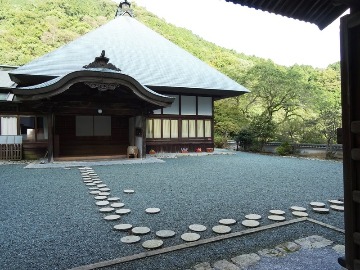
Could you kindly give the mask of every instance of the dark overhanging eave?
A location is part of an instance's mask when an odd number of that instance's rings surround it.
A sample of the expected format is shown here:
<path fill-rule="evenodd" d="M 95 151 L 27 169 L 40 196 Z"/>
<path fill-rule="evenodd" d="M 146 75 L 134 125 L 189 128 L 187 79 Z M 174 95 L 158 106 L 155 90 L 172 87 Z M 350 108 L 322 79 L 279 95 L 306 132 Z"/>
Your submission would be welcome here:
<path fill-rule="evenodd" d="M 335 4 L 335 1 L 323 0 L 304 0 L 300 1 L 280 0 L 270 0 L 266 1 L 250 0 L 227 0 L 225 1 L 230 2 L 251 8 L 272 13 L 283 16 L 307 22 L 312 23 L 318 26 L 320 30 L 324 29 L 344 13 L 349 7 L 349 5 L 344 3 L 339 2 Z"/>
<path fill-rule="evenodd" d="M 136 95 L 141 99 L 158 106 L 167 107 L 171 105 L 174 99 L 174 98 L 160 94 L 142 85 L 135 79 L 127 75 L 117 72 L 109 71 L 109 72 L 87 69 L 80 70 L 70 73 L 62 77 L 57 77 L 49 81 L 44 82 L 40 84 L 25 87 L 9 88 L 10 91 L 24 100 L 34 100 L 48 98 L 52 96 L 57 95 L 68 90 L 70 86 L 76 83 L 82 82 L 105 83 L 114 83 L 125 86 L 131 89 L 135 95 Z"/>
<path fill-rule="evenodd" d="M 18 84 L 18 86 L 24 87 L 33 85 L 37 85 L 56 78 L 59 76 L 36 75 L 22 74 L 15 74 L 9 73 L 9 76 L 11 80 L 17 84 Z"/>
<path fill-rule="evenodd" d="M 251 92 L 247 89 L 245 87 L 243 91 L 235 90 L 227 89 L 229 90 L 223 89 L 213 89 L 193 88 L 173 87 L 159 86 L 155 86 L 147 85 L 147 87 L 159 93 L 170 94 L 179 95 L 177 94 L 189 95 L 210 96 L 212 96 L 215 100 L 220 99 L 239 96 Z"/>

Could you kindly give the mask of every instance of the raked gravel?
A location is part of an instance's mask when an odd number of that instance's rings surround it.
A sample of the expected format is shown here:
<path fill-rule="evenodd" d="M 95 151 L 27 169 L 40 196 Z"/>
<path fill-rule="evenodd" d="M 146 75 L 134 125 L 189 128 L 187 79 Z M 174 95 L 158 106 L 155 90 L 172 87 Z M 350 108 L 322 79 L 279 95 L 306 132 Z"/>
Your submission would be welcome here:
<path fill-rule="evenodd" d="M 147 240 L 154 239 L 156 231 L 166 229 L 176 231 L 176 237 L 164 239 L 164 247 L 185 243 L 180 237 L 183 233 L 190 232 L 188 226 L 192 224 L 202 224 L 210 228 L 218 224 L 219 219 L 230 218 L 238 220 L 237 224 L 231 226 L 233 232 L 240 231 L 245 229 L 241 222 L 247 214 L 261 214 L 260 226 L 275 223 L 267 219 L 270 209 L 279 209 L 285 211 L 286 221 L 295 218 L 291 213 L 290 207 L 295 205 L 307 208 L 310 217 L 343 229 L 343 212 L 331 210 L 329 214 L 318 214 L 313 211 L 309 203 L 314 201 L 323 202 L 329 207 L 328 200 L 342 198 L 342 163 L 338 162 L 280 157 L 243 153 L 228 155 L 189 157 L 166 159 L 164 163 L 154 163 L 99 166 L 91 167 L 107 187 L 111 189 L 111 195 L 118 197 L 132 212 L 121 217 L 121 223 L 128 223 L 136 227 L 149 227 L 152 232 L 141 237 L 140 243 L 130 245 L 121 243 L 120 239 L 130 234 L 126 232 L 116 231 L 112 228 L 116 223 L 104 220 L 104 214 L 99 212 L 100 207 L 95 204 L 94 195 L 89 194 L 89 186 L 84 185 L 79 168 L 23 169 L 24 165 L 0 165 L 0 193 L 2 214 L 0 218 L 2 229 L 5 233 L 0 234 L 0 269 L 66 269 L 78 266 L 116 258 L 146 251 L 140 244 Z M 303 223 L 237 238 L 158 256 L 107 269 L 134 269 L 138 270 L 163 269 L 183 269 L 196 263 L 215 259 L 219 260 L 228 254 L 248 253 L 263 248 L 309 235 L 317 234 L 342 243 L 344 236 L 315 224 Z M 162 210 L 157 215 L 148 215 L 143 210 L 154 205 Z M 200 233 L 202 239 L 218 236 L 210 229 Z M 134 194 L 125 194 L 124 189 L 135 189 Z"/>

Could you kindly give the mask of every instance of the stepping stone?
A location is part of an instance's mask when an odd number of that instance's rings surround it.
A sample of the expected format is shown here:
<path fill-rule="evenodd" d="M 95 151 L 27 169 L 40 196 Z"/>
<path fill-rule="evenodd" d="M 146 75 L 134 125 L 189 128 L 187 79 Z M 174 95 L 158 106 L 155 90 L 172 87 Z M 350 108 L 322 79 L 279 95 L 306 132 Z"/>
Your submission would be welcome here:
<path fill-rule="evenodd" d="M 93 191 L 88 192 L 93 195 L 96 195 L 101 192 L 97 190 L 95 190 Z"/>
<path fill-rule="evenodd" d="M 296 244 L 300 245 L 303 249 L 307 249 L 322 248 L 333 244 L 333 241 L 327 239 L 321 236 L 316 235 L 312 235 L 307 237 L 298 239 L 294 241 Z"/>
<path fill-rule="evenodd" d="M 243 222 L 242 220 L 242 225 L 246 227 L 256 227 L 260 225 L 260 223 L 258 221 L 254 220 L 244 220 Z"/>
<path fill-rule="evenodd" d="M 119 201 L 121 199 L 118 197 L 111 197 L 107 199 L 108 201 L 112 202 L 116 201 Z"/>
<path fill-rule="evenodd" d="M 109 216 L 105 216 L 104 219 L 110 221 L 121 219 L 119 218 L 122 216 L 118 215 L 107 215 Z"/>
<path fill-rule="evenodd" d="M 262 218 L 261 215 L 255 214 L 249 214 L 245 216 L 246 219 L 251 220 L 258 220 Z"/>
<path fill-rule="evenodd" d="M 176 233 L 174 231 L 170 230 L 160 230 L 156 232 L 156 236 L 160 237 L 161 238 L 169 238 L 175 236 Z"/>
<path fill-rule="evenodd" d="M 278 215 L 269 215 L 268 218 L 269 219 L 273 221 L 284 221 L 285 219 L 285 217 Z"/>
<path fill-rule="evenodd" d="M 199 270 L 214 270 L 209 262 L 202 262 L 204 263 L 200 263 L 193 266 L 193 268 L 189 269 L 185 269 L 188 270 L 192 270 L 190 269 Z"/>
<path fill-rule="evenodd" d="M 135 192 L 134 190 L 130 189 L 126 189 L 125 188 L 124 193 L 131 194 Z"/>
<path fill-rule="evenodd" d="M 313 208 L 313 211 L 318 213 L 325 214 L 329 213 L 329 209 L 327 208 L 320 207 L 318 208 L 314 207 L 316 208 Z"/>
<path fill-rule="evenodd" d="M 94 198 L 97 200 L 104 200 L 108 197 L 106 196 L 95 196 Z"/>
<path fill-rule="evenodd" d="M 328 200 L 328 202 L 334 205 L 344 205 L 344 202 L 339 200 Z"/>
<path fill-rule="evenodd" d="M 221 234 L 225 234 L 230 232 L 231 230 L 232 229 L 228 226 L 222 225 L 218 225 L 216 226 L 215 226 L 211 229 L 216 233 Z"/>
<path fill-rule="evenodd" d="M 308 213 L 300 211 L 292 211 L 292 214 L 297 217 L 308 217 Z"/>
<path fill-rule="evenodd" d="M 219 223 L 223 225 L 232 225 L 236 224 L 237 221 L 234 219 L 223 219 L 219 220 Z"/>
<path fill-rule="evenodd" d="M 89 190 L 98 190 L 98 187 L 90 187 Z"/>
<path fill-rule="evenodd" d="M 103 188 L 108 186 L 105 184 L 98 184 L 97 187 L 99 188 Z"/>
<path fill-rule="evenodd" d="M 103 192 L 107 192 L 110 191 L 110 188 L 100 188 L 99 190 Z"/>
<path fill-rule="evenodd" d="M 94 183 L 90 180 L 84 180 L 86 181 L 82 181 L 85 183 Z"/>
<path fill-rule="evenodd" d="M 109 196 L 110 194 L 110 192 L 102 192 L 100 193 L 99 194 L 99 195 L 104 196 Z"/>
<path fill-rule="evenodd" d="M 227 260 L 221 260 L 217 261 L 213 263 L 214 269 L 229 270 L 240 270 L 240 268 L 234 264 L 230 262 Z"/>
<path fill-rule="evenodd" d="M 96 205 L 101 206 L 105 206 L 109 204 L 109 202 L 107 201 L 98 201 L 97 200 Z"/>
<path fill-rule="evenodd" d="M 306 208 L 297 206 L 291 206 L 290 209 L 294 211 L 298 211 L 303 212 L 307 210 Z"/>
<path fill-rule="evenodd" d="M 116 213 L 122 215 L 124 215 L 129 213 L 132 211 L 129 209 L 120 209 L 116 210 Z"/>
<path fill-rule="evenodd" d="M 99 180 L 95 180 L 97 181 L 93 181 L 93 183 L 97 184 L 101 184 L 103 182 Z M 104 191 L 105 191 L 105 190 L 104 189 Z"/>
<path fill-rule="evenodd" d="M 120 208 L 124 206 L 126 204 L 122 203 L 113 203 L 112 202 L 111 207 Z"/>
<path fill-rule="evenodd" d="M 339 254 L 341 255 L 345 255 L 345 246 L 343 245 L 335 245 L 331 248 L 334 250 Z"/>
<path fill-rule="evenodd" d="M 207 229 L 206 226 L 199 224 L 193 224 L 189 226 L 189 229 L 196 232 L 202 232 L 206 230 Z"/>
<path fill-rule="evenodd" d="M 270 210 L 270 212 L 269 210 L 270 214 L 275 215 L 283 215 L 286 213 L 284 211 L 280 210 Z"/>
<path fill-rule="evenodd" d="M 146 227 L 135 227 L 132 229 L 132 233 L 134 234 L 138 234 L 143 235 L 149 233 L 151 231 L 150 228 Z"/>
<path fill-rule="evenodd" d="M 155 214 L 160 212 L 160 209 L 158 208 L 147 208 L 145 211 L 146 213 L 151 214 Z"/>
<path fill-rule="evenodd" d="M 154 249 L 159 248 L 163 245 L 163 241 L 162 240 L 154 239 L 152 240 L 148 240 L 142 243 L 142 246 L 147 249 Z"/>
<path fill-rule="evenodd" d="M 92 183 L 86 183 L 86 186 L 96 186 L 96 184 Z"/>
<path fill-rule="evenodd" d="M 123 231 L 127 231 L 131 229 L 132 227 L 132 225 L 130 224 L 117 224 L 119 225 L 115 225 L 114 228 L 116 230 Z"/>
<path fill-rule="evenodd" d="M 275 249 L 280 251 L 284 253 L 292 253 L 297 251 L 301 249 L 301 246 L 293 242 L 287 242 L 280 244 L 276 246 L 275 245 Z"/>
<path fill-rule="evenodd" d="M 250 266 L 255 265 L 261 259 L 260 256 L 255 253 L 251 253 L 249 254 L 245 254 L 241 255 L 231 258 L 232 263 L 233 262 L 242 269 L 248 269 L 249 267 Z"/>
<path fill-rule="evenodd" d="M 340 205 L 330 205 L 330 208 L 337 211 L 344 211 L 344 206 Z"/>
<path fill-rule="evenodd" d="M 259 249 L 258 254 L 263 257 L 267 257 L 271 258 L 272 257 L 276 258 L 285 256 L 286 254 L 286 253 L 280 250 L 274 249 L 262 249 L 264 250 L 260 250 Z"/>
<path fill-rule="evenodd" d="M 106 213 L 111 212 L 115 209 L 111 207 L 103 207 L 105 208 L 100 208 L 99 211 L 103 213 Z"/>
<path fill-rule="evenodd" d="M 142 239 L 138 236 L 130 235 L 131 236 L 126 236 L 121 238 L 120 240 L 123 244 L 124 243 L 130 244 L 139 242 Z"/>
<path fill-rule="evenodd" d="M 201 236 L 199 234 L 195 233 L 185 233 L 181 235 L 181 239 L 187 242 L 191 242 L 199 240 Z"/>
<path fill-rule="evenodd" d="M 310 202 L 310 204 L 311 206 L 316 208 L 325 207 L 325 203 L 319 202 Z"/>

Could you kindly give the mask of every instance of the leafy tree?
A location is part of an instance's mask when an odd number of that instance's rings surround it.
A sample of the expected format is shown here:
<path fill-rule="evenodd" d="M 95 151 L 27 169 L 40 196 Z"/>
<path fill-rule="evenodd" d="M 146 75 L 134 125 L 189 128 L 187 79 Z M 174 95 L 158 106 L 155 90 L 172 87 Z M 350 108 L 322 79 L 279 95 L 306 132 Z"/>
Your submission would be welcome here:
<path fill-rule="evenodd" d="M 266 115 L 263 114 L 253 119 L 251 123 L 251 129 L 255 136 L 258 140 L 260 142 L 261 146 L 267 142 L 274 136 L 276 130 L 276 126 L 274 122 L 271 118 Z"/>

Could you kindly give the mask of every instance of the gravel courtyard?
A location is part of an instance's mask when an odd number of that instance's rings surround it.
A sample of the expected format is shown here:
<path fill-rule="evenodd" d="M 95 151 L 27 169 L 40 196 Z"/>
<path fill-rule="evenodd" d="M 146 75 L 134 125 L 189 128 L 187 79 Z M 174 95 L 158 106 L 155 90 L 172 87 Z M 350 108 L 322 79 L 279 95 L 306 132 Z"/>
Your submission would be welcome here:
<path fill-rule="evenodd" d="M 182 233 L 189 232 L 188 226 L 195 223 L 205 225 L 208 229 L 200 234 L 203 240 L 217 235 L 210 230 L 220 219 L 227 218 L 237 219 L 238 223 L 231 226 L 233 232 L 245 230 L 241 223 L 247 214 L 253 213 L 261 215 L 260 226 L 276 223 L 267 219 L 270 208 L 284 210 L 286 219 L 294 219 L 289 208 L 296 205 L 306 207 L 311 218 L 342 229 L 344 228 L 342 212 L 330 210 L 330 214 L 317 214 L 312 211 L 309 203 L 315 201 L 327 203 L 329 199 L 338 199 L 343 197 L 342 175 L 342 163 L 331 161 L 313 160 L 242 153 L 233 155 L 220 155 L 166 159 L 164 163 L 97 166 L 91 166 L 101 179 L 111 190 L 111 196 L 120 197 L 126 208 L 131 209 L 131 213 L 123 216 L 120 221 L 106 221 L 95 202 L 94 195 L 89 194 L 89 187 L 84 184 L 78 168 L 24 169 L 24 165 L 0 165 L 0 202 L 2 213 L 0 220 L 1 227 L 0 242 L 0 269 L 66 269 L 139 253 L 146 251 L 141 245 L 143 241 L 156 238 L 155 231 L 169 229 L 177 232 L 175 237 L 164 240 L 164 248 L 184 243 L 180 237 Z M 220 258 L 226 254 L 240 252 L 249 252 L 301 237 L 318 234 L 343 245 L 344 235 L 319 225 L 307 223 L 299 223 L 285 227 L 273 229 L 234 239 L 229 239 L 211 244 L 183 250 L 113 267 L 113 269 L 184 269 L 198 262 Z M 151 229 L 151 233 L 142 237 L 141 243 L 129 245 L 121 243 L 119 239 L 128 233 L 113 230 L 113 226 L 120 223 L 129 223 L 135 226 L 146 226 Z M 158 207 L 162 211 L 158 214 L 151 215 L 144 212 L 147 207 Z M 135 194 L 124 194 L 123 189 L 135 189 Z"/>

